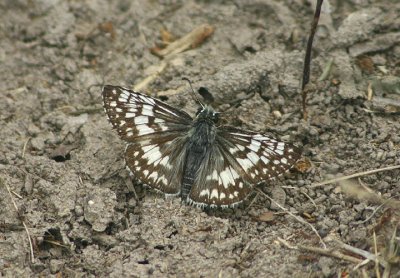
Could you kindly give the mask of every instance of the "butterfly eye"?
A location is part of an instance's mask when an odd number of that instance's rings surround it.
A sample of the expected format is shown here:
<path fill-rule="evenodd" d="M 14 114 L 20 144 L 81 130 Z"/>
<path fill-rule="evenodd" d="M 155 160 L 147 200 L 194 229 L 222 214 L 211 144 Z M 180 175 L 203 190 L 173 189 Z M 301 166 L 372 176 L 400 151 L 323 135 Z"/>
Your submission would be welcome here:
<path fill-rule="evenodd" d="M 213 113 L 212 119 L 214 123 L 217 123 L 219 121 L 219 117 L 218 113 Z"/>

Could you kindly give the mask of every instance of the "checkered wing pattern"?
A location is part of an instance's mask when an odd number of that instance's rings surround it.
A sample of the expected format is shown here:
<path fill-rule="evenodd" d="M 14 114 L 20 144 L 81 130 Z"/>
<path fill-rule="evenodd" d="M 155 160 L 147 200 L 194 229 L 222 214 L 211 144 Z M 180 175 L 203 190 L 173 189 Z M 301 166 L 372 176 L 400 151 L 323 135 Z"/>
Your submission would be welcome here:
<path fill-rule="evenodd" d="M 296 147 L 278 140 L 272 137 L 258 133 L 225 126 L 218 128 L 215 124 L 217 120 L 215 111 L 209 106 L 203 106 L 194 120 L 186 113 L 148 96 L 117 86 L 106 85 L 103 90 L 104 108 L 109 120 L 113 127 L 127 144 L 125 158 L 127 168 L 133 175 L 144 183 L 167 195 L 179 195 L 188 203 L 199 206 L 224 207 L 236 205 L 245 199 L 249 194 L 254 184 L 273 179 L 290 169 L 301 156 L 301 150 Z"/>
<path fill-rule="evenodd" d="M 281 175 L 291 168 L 301 156 L 301 150 L 294 146 L 280 141 L 272 137 L 258 133 L 238 129 L 231 127 L 221 127 L 217 129 L 216 142 L 207 156 L 201 168 L 191 190 L 188 202 L 201 206 L 231 206 L 240 203 L 250 193 L 252 185 L 273 179 Z"/>
<path fill-rule="evenodd" d="M 127 144 L 125 155 L 125 159 L 127 168 L 133 175 L 144 183 L 168 195 L 175 195 L 179 194 L 185 155 L 185 145 L 188 138 L 188 133 L 192 119 L 187 113 L 172 107 L 158 100 L 137 92 L 117 86 L 106 85 L 103 90 L 104 109 L 113 127 Z"/>

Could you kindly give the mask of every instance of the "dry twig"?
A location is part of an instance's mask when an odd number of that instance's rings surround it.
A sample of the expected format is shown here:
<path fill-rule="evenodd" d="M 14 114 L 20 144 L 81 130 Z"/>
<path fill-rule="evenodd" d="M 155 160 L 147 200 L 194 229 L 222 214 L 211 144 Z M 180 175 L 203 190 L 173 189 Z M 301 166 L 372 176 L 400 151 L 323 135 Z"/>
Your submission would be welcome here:
<path fill-rule="evenodd" d="M 400 165 L 394 165 L 396 166 L 391 166 L 378 169 L 371 170 L 357 173 L 350 175 L 336 178 L 328 180 L 318 183 L 313 184 L 308 187 L 312 188 L 317 187 L 328 184 L 337 183 L 337 182 L 357 177 L 371 174 L 383 171 L 387 171 L 391 170 L 398 169 L 400 168 Z"/>
<path fill-rule="evenodd" d="M 312 224 L 309 223 L 305 221 L 301 218 L 297 216 L 292 213 L 287 209 L 273 199 L 263 192 L 261 190 L 257 189 L 257 191 L 264 195 L 267 198 L 276 205 L 291 216 L 301 223 L 310 226 L 310 227 L 317 236 L 325 250 L 326 248 L 326 246 L 324 242 L 317 231 Z"/>
<path fill-rule="evenodd" d="M 315 12 L 312 24 L 311 29 L 310 35 L 307 43 L 306 54 L 304 62 L 303 72 L 302 87 L 301 86 L 302 92 L 302 97 L 303 115 L 303 119 L 307 119 L 306 103 L 307 91 L 305 88 L 309 81 L 310 71 L 311 53 L 313 40 L 319 20 L 321 8 L 322 6 L 323 0 L 318 0 L 317 3 Z"/>
<path fill-rule="evenodd" d="M 28 143 L 31 138 L 30 135 L 25 141 L 23 147 L 22 154 L 22 158 L 26 157 L 25 156 L 26 148 Z"/>
<path fill-rule="evenodd" d="M 206 24 L 204 24 L 194 29 L 189 33 L 183 37 L 171 43 L 166 47 L 164 49 L 152 48 L 151 51 L 158 56 L 165 57 L 182 52 L 187 49 L 191 47 L 193 48 L 199 46 L 203 40 L 212 34 L 214 30 L 213 26 Z"/>
<path fill-rule="evenodd" d="M 335 250 L 330 250 L 314 247 L 300 245 L 298 246 L 300 250 L 308 251 L 320 254 L 327 256 L 334 257 L 340 259 L 346 260 L 358 264 L 362 262 L 361 260 L 351 256 L 345 255 Z"/>

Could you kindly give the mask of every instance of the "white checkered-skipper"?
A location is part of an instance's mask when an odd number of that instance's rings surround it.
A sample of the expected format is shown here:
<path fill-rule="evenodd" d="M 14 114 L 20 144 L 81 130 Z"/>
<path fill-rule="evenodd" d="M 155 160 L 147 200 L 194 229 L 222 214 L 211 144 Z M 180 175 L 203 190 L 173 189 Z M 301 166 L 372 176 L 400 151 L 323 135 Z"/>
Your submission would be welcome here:
<path fill-rule="evenodd" d="M 103 90 L 104 109 L 113 127 L 127 144 L 125 155 L 126 167 L 133 175 L 144 183 L 169 196 L 181 196 L 182 200 L 189 204 L 193 204 L 202 207 L 222 207 L 233 206 L 241 202 L 249 195 L 254 184 L 273 179 L 290 169 L 301 156 L 301 150 L 293 145 L 288 144 L 269 136 L 228 126 L 217 126 L 218 114 L 209 106 L 202 106 L 194 120 L 185 112 L 170 106 L 159 100 L 118 86 L 106 85 Z"/>

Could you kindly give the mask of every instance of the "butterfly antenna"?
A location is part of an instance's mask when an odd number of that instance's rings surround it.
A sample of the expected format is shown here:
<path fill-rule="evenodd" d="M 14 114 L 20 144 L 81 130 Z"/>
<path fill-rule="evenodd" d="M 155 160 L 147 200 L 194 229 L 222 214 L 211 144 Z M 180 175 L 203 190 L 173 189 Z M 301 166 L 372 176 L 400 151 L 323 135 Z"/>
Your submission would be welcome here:
<path fill-rule="evenodd" d="M 190 86 L 192 93 L 192 95 L 197 103 L 199 103 L 202 108 L 204 108 L 204 106 L 200 100 L 197 96 L 193 89 L 191 81 L 188 78 L 184 77 L 181 79 L 184 80 L 188 82 Z"/>

